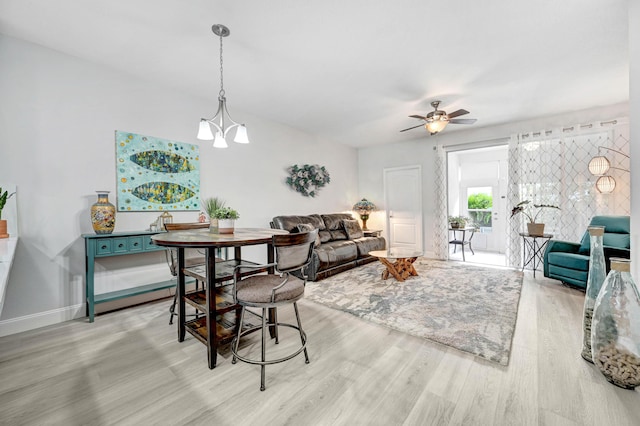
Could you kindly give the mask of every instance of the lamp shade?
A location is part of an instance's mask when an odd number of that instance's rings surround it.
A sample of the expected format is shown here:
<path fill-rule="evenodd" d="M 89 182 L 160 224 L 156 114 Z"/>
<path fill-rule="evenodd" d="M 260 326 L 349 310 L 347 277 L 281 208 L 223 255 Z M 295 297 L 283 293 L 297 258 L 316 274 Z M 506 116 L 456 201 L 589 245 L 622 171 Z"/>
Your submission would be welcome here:
<path fill-rule="evenodd" d="M 609 170 L 610 166 L 610 162 L 606 157 L 602 156 L 596 156 L 591 159 L 588 166 L 590 173 L 594 175 L 603 175 Z"/>
<path fill-rule="evenodd" d="M 247 131 L 246 127 L 243 125 L 239 125 L 241 126 L 238 126 L 234 140 L 234 142 L 244 144 L 248 144 L 249 142 Z"/>
<path fill-rule="evenodd" d="M 222 133 L 221 132 L 217 132 L 214 140 L 213 147 L 216 148 L 227 148 L 228 146 L 226 141 Z"/>
<path fill-rule="evenodd" d="M 597 189 L 600 193 L 612 193 L 616 186 L 616 180 L 611 176 L 606 175 L 598 178 L 595 185 Z"/>
<path fill-rule="evenodd" d="M 432 134 L 438 133 L 439 132 L 443 130 L 447 126 L 449 122 L 446 116 L 441 116 L 439 117 L 435 117 L 433 121 L 429 121 L 425 126 L 428 131 Z"/>
<path fill-rule="evenodd" d="M 214 138 L 209 124 L 206 120 L 202 119 L 200 122 L 199 126 L 199 130 L 197 135 L 197 139 L 202 140 L 213 140 Z"/>
<path fill-rule="evenodd" d="M 363 199 L 357 202 L 352 208 L 353 210 L 358 212 L 361 214 L 367 214 L 371 212 L 372 211 L 376 210 L 376 205 L 364 198 Z"/>

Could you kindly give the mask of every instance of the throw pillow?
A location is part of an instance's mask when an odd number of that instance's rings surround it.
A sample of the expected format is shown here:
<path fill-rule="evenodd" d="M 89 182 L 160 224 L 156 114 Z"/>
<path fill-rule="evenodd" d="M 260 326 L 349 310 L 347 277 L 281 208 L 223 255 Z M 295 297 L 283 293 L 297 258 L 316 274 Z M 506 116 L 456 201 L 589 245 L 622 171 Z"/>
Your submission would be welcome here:
<path fill-rule="evenodd" d="M 298 224 L 295 229 L 296 232 L 301 232 L 299 233 L 306 232 L 310 232 L 316 229 L 313 225 L 307 224 Z M 314 243 L 314 247 L 318 247 L 320 244 L 320 238 L 319 234 L 318 234 Z"/>
<path fill-rule="evenodd" d="M 359 224 L 357 220 L 353 219 L 343 219 L 343 226 L 347 235 L 349 239 L 355 239 L 362 238 L 364 235 L 363 231 Z"/>

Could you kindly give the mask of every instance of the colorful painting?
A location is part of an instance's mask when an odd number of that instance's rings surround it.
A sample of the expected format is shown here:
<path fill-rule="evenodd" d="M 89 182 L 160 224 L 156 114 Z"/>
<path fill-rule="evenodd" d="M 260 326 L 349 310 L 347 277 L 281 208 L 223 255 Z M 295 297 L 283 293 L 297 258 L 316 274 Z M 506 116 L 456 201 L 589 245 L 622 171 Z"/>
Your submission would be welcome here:
<path fill-rule="evenodd" d="M 200 173 L 199 146 L 127 132 L 116 131 L 116 141 L 117 211 L 129 211 L 200 210 Z"/>

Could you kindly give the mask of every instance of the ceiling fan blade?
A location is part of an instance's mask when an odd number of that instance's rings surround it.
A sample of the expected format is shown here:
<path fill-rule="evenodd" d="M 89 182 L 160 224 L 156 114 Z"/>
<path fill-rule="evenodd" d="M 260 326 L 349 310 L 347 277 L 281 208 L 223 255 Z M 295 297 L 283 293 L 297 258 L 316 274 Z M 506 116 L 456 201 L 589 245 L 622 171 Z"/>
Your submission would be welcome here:
<path fill-rule="evenodd" d="M 422 124 L 412 127 L 401 130 L 400 132 L 402 132 L 424 126 L 424 124 Z"/>
<path fill-rule="evenodd" d="M 476 119 L 452 119 L 448 122 L 455 124 L 472 124 L 476 122 L 478 120 Z"/>
<path fill-rule="evenodd" d="M 425 117 L 424 116 L 416 115 L 411 115 L 408 117 L 415 118 L 425 120 Z"/>
<path fill-rule="evenodd" d="M 467 114 L 470 112 L 463 109 L 459 109 L 459 110 L 453 112 L 447 115 L 450 117 L 448 118 L 452 118 Z"/>

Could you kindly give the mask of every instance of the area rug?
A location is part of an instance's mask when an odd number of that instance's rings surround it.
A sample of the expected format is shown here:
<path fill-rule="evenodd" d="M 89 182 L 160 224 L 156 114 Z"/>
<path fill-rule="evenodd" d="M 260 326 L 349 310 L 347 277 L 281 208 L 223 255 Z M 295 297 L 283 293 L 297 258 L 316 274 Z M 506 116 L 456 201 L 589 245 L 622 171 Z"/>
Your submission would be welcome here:
<path fill-rule="evenodd" d="M 416 336 L 428 339 L 478 356 L 503 365 L 508 365 L 511 343 L 514 332 L 523 277 L 522 271 L 476 266 L 461 263 L 420 258 L 414 263 L 418 276 L 409 277 L 404 283 L 391 278 L 382 281 L 381 274 L 385 267 L 378 262 L 361 266 L 317 282 L 307 282 L 304 298 L 346 312 L 375 323 Z"/>

